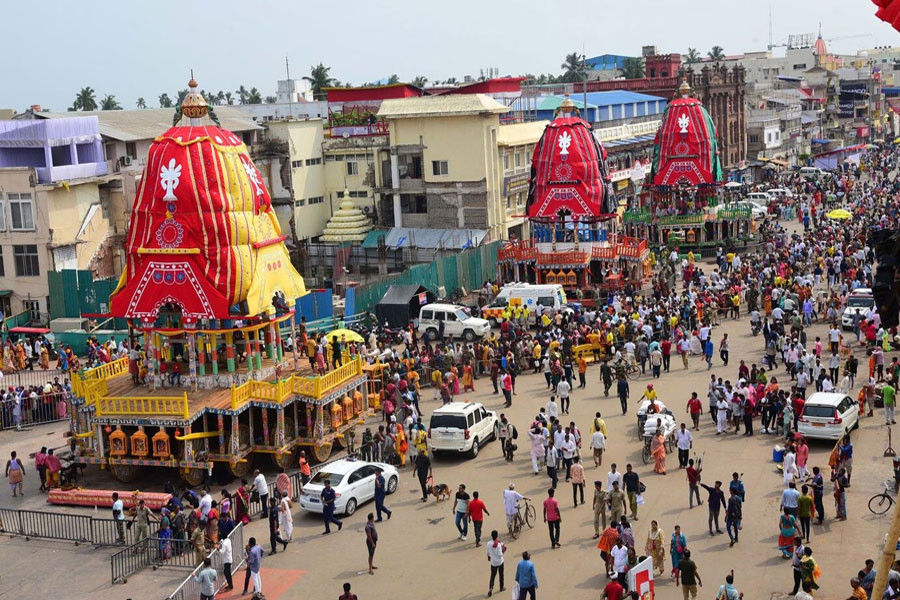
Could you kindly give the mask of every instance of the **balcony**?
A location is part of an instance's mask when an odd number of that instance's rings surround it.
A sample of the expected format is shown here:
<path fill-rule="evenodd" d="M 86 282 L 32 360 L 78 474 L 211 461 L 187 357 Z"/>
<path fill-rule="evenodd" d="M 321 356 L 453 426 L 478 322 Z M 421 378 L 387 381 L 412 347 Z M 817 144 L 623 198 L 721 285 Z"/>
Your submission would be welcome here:
<path fill-rule="evenodd" d="M 67 165 L 48 167 L 37 167 L 36 170 L 39 183 L 51 183 L 68 180 L 94 177 L 108 174 L 107 162 L 99 162 L 97 163 L 88 163 L 73 165 Z"/>

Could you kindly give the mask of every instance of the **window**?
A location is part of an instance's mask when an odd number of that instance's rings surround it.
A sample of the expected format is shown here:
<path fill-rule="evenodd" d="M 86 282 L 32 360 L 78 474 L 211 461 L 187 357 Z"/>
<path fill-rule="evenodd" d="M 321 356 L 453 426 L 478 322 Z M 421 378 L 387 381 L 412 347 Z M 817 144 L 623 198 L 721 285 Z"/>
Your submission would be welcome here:
<path fill-rule="evenodd" d="M 448 161 L 436 161 L 432 161 L 432 165 L 433 175 L 437 176 L 444 175 L 448 175 Z"/>
<path fill-rule="evenodd" d="M 511 198 L 512 197 L 508 196 L 506 198 L 506 208 L 509 209 L 512 207 Z"/>
<path fill-rule="evenodd" d="M 349 198 L 367 198 L 369 194 L 365 191 L 349 191 Z M 344 198 L 345 195 L 343 191 L 339 191 L 337 194 L 338 198 Z"/>
<path fill-rule="evenodd" d="M 304 206 L 306 202 L 305 199 L 300 199 L 295 201 L 295 207 L 300 207 Z"/>
<path fill-rule="evenodd" d="M 798 63 L 800 64 L 795 64 L 793 65 L 793 69 L 796 70 L 806 69 L 806 63 Z"/>
<path fill-rule="evenodd" d="M 322 159 L 323 158 L 319 157 L 318 158 L 308 159 L 305 160 L 306 167 L 307 166 L 318 165 L 322 164 Z"/>
<path fill-rule="evenodd" d="M 136 142 L 126 142 L 126 156 L 127 156 L 133 159 L 137 159 Z"/>
<path fill-rule="evenodd" d="M 474 417 L 474 421 L 476 424 L 478 423 L 482 420 L 482 416 L 480 410 L 476 410 L 472 413 Z"/>
<path fill-rule="evenodd" d="M 359 170 L 357 162 L 346 162 L 346 169 L 347 175 L 358 175 Z"/>
<path fill-rule="evenodd" d="M 6 276 L 5 275 L 5 268 L 4 264 L 2 251 L 2 247 L 0 247 L 0 277 Z M 6 314 L 10 314 L 8 313 L 3 313 Z"/>
<path fill-rule="evenodd" d="M 752 143 L 759 143 L 759 135 L 749 135 L 749 142 Z"/>
<path fill-rule="evenodd" d="M 468 428 L 472 428 L 475 422 L 473 413 L 469 413 L 467 416 L 467 420 Z"/>
<path fill-rule="evenodd" d="M 431 310 L 423 310 L 421 314 L 421 318 L 424 320 L 429 320 L 433 319 L 433 314 Z"/>
<path fill-rule="evenodd" d="M 516 168 L 520 167 L 521 165 L 521 153 L 516 152 L 518 153 L 515 153 L 514 162 Z"/>
<path fill-rule="evenodd" d="M 323 202 L 324 202 L 324 197 L 320 196 L 316 196 L 318 197 L 311 197 L 307 200 L 309 205 L 319 204 Z"/>
<path fill-rule="evenodd" d="M 401 211 L 405 213 L 422 214 L 427 214 L 427 201 L 426 196 L 420 195 L 413 196 L 411 195 L 401 195 Z"/>
<path fill-rule="evenodd" d="M 30 312 L 30 320 L 36 322 L 41 321 L 40 306 L 40 300 L 24 300 L 23 305 L 24 309 Z"/>
<path fill-rule="evenodd" d="M 503 166 L 504 170 L 508 170 L 509 168 L 509 155 L 505 154 L 503 156 Z"/>
<path fill-rule="evenodd" d="M 34 230 L 32 198 L 31 193 L 22 193 L 18 194 L 10 193 L 8 196 L 10 208 L 11 224 L 11 229 L 15 231 L 29 231 Z"/>
<path fill-rule="evenodd" d="M 36 277 L 40 275 L 39 270 L 39 263 L 37 251 L 37 245 L 14 245 L 14 259 L 16 276 L 27 277 Z"/>
<path fill-rule="evenodd" d="M 3 198 L 2 194 L 0 194 L 0 231 L 6 231 L 6 217 L 5 202 Z"/>
<path fill-rule="evenodd" d="M 292 160 L 291 163 L 292 168 L 301 168 L 303 165 L 303 160 Z"/>

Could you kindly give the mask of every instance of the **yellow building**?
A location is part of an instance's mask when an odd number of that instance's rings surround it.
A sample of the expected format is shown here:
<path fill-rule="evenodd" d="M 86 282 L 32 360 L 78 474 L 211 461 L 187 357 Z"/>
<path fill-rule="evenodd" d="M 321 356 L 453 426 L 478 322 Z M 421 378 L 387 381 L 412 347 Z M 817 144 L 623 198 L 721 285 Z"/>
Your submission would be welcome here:
<path fill-rule="evenodd" d="M 499 160 L 499 116 L 508 112 L 508 108 L 486 94 L 432 96 L 384 100 L 377 115 L 388 120 L 390 133 L 389 152 L 390 168 L 377 190 L 382 194 L 381 210 L 385 222 L 398 226 L 422 228 L 466 228 L 487 230 L 490 240 L 504 237 L 505 210 L 501 201 L 503 176 Z"/>

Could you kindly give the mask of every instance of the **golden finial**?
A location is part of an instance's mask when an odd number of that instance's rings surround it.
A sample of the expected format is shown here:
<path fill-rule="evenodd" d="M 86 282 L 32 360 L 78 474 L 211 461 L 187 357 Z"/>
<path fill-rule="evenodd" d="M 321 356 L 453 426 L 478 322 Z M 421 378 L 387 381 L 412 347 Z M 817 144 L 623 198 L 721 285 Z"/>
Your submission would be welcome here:
<path fill-rule="evenodd" d="M 686 98 L 690 96 L 692 89 L 689 83 L 687 82 L 686 77 L 683 77 L 681 85 L 678 88 L 678 95 L 684 98 Z"/>
<path fill-rule="evenodd" d="M 198 84 L 194 78 L 191 69 L 191 78 L 188 83 L 189 88 L 189 92 L 184 98 L 181 105 L 181 113 L 191 119 L 199 119 L 207 115 L 208 109 L 208 105 L 206 101 L 198 90 Z"/>

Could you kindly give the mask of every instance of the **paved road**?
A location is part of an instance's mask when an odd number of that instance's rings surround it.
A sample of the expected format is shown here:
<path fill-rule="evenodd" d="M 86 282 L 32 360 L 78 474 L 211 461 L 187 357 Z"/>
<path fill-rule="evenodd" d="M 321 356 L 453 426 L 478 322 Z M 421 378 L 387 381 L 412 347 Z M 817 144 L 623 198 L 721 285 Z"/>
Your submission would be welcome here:
<path fill-rule="evenodd" d="M 781 480 L 772 461 L 773 436 L 717 436 L 707 414 L 695 439 L 695 452 L 704 454 L 704 481 L 728 480 L 732 471 L 743 472 L 748 495 L 740 544 L 730 549 L 726 535 L 709 537 L 706 532 L 706 507 L 688 509 L 686 479 L 670 454 L 668 475 L 657 475 L 640 460 L 641 443 L 635 438 L 634 407 L 622 417 L 617 398 L 603 398 L 597 367 L 588 370 L 589 388 L 574 391 L 570 418 L 586 433 L 595 410 L 602 411 L 610 431 L 603 469 L 587 468 L 587 480 L 604 479 L 610 462 L 632 463 L 648 487 L 634 532 L 641 549 L 651 520 L 656 518 L 668 538 L 675 524 L 680 524 L 706 584 L 700 597 L 711 598 L 729 569 L 735 569 L 738 585 L 748 599 L 781 598 L 792 586 L 791 569 L 775 549 Z M 321 521 L 298 511 L 295 517 L 295 541 L 285 553 L 265 558 L 264 587 L 269 599 L 336 598 L 344 581 L 349 581 L 362 600 L 377 598 L 480 598 L 486 593 L 489 569 L 483 548 L 475 548 L 471 532 L 468 542 L 459 541 L 453 524 L 452 503 L 421 502 L 413 473 L 403 472 L 398 492 L 387 499 L 394 518 L 379 524 L 380 541 L 375 563 L 380 568 L 375 576 L 367 575 L 363 525 L 372 505 L 365 505 L 346 521 L 342 532 L 323 537 Z M 848 580 L 868 557 L 876 558 L 890 517 L 873 517 L 865 504 L 883 480 L 891 476 L 890 460 L 882 457 L 888 436 L 879 416 L 865 420 L 853 436 L 856 454 L 853 485 L 848 491 L 848 522 L 830 521 L 813 529 L 811 546 L 823 570 L 821 598 L 845 598 L 849 593 Z M 71 598 L 161 598 L 177 577 L 172 571 L 144 573 L 123 586 L 109 587 L 106 552 L 89 553 L 60 544 L 4 539 L 0 544 L 0 597 L 37 598 L 28 591 L 23 596 L 18 585 L 34 584 L 37 565 L 62 565 Z M 551 551 L 546 527 L 541 523 L 515 541 L 508 540 L 507 577 L 511 580 L 519 554 L 526 549 L 532 553 L 540 581 L 540 598 L 597 599 L 606 579 L 593 539 L 591 504 L 572 508 L 570 486 L 561 481 L 558 495 L 562 507 L 562 549 Z M 521 435 L 515 463 L 504 463 L 497 442 L 489 442 L 476 459 L 440 458 L 435 461 L 435 480 L 453 486 L 464 482 L 470 492 L 478 489 L 490 512 L 484 530 L 505 529 L 501 493 L 509 482 L 539 502 L 546 496 L 547 477 L 532 475 L 526 440 Z M 709 374 L 704 363 L 694 357 L 687 371 L 678 366 L 655 383 L 661 398 L 681 420 L 688 421 L 684 408 L 692 390 L 704 397 Z M 727 331 L 733 351 L 728 369 L 716 359 L 712 373 L 735 380 L 738 361 L 758 362 L 762 355 L 762 337 L 751 338 L 746 317 L 714 328 L 715 342 Z M 521 432 L 547 398 L 543 375 L 521 375 L 513 407 L 505 411 Z M 0 449 L 5 457 L 12 448 L 31 450 L 39 444 L 60 442 L 63 426 L 49 426 L 28 432 L 0 432 Z M 491 394 L 489 380 L 481 379 L 467 399 L 482 402 L 489 408 L 502 411 L 502 397 Z M 810 465 L 826 466 L 831 442 L 812 443 Z M 16 503 L 32 508 L 42 505 L 33 476 L 29 478 L 28 497 Z M 658 582 L 658 599 L 681 598 L 681 594 L 668 579 Z M 264 524 L 254 521 L 249 533 L 266 540 Z M 59 584 L 41 572 L 42 592 Z M 631 385 L 635 398 L 650 379 L 644 377 Z M 114 487 L 104 474 L 94 473 L 90 479 Z M 813 325 L 810 339 L 825 333 L 825 326 Z M 834 516 L 833 502 L 825 495 L 826 516 Z M 4 488 L 0 507 L 14 504 Z M 424 408 L 429 412 L 437 405 L 425 399 Z"/>

